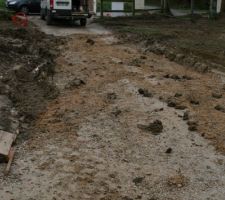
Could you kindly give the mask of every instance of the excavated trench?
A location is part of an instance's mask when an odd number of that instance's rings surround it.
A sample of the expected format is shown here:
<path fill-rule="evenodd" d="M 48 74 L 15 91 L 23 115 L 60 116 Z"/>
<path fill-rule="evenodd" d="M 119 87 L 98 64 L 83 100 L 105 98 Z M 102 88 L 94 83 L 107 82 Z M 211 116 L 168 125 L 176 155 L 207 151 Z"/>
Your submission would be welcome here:
<path fill-rule="evenodd" d="M 13 26 L 9 21 L 1 21 L 0 40 L 0 119 L 0 129 L 9 132 L 15 133 L 17 129 L 23 130 L 31 122 L 44 110 L 46 103 L 50 98 L 54 98 L 57 94 L 57 90 L 50 80 L 49 76 L 53 76 L 55 64 L 54 59 L 58 54 L 58 46 L 63 43 L 59 38 L 55 38 L 52 36 L 47 36 L 39 31 L 33 26 L 31 25 L 27 28 L 21 28 Z"/>

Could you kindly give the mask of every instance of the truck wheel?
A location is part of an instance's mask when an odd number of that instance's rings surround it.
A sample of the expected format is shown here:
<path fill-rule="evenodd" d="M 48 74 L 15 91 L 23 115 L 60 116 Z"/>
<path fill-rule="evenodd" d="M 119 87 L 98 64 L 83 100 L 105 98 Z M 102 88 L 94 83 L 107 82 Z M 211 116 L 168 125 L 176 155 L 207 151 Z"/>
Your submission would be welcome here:
<path fill-rule="evenodd" d="M 82 27 L 86 26 L 87 22 L 87 19 L 82 19 L 80 20 L 80 24 Z"/>
<path fill-rule="evenodd" d="M 45 14 L 42 10 L 40 13 L 40 18 L 43 20 L 45 20 Z"/>
<path fill-rule="evenodd" d="M 24 5 L 24 7 L 23 5 L 20 9 L 20 11 L 27 15 L 29 14 L 29 8 L 28 7 Z"/>
<path fill-rule="evenodd" d="M 51 17 L 50 13 L 47 13 L 46 19 L 46 23 L 47 25 L 51 25 L 52 23 L 52 15 Z"/>

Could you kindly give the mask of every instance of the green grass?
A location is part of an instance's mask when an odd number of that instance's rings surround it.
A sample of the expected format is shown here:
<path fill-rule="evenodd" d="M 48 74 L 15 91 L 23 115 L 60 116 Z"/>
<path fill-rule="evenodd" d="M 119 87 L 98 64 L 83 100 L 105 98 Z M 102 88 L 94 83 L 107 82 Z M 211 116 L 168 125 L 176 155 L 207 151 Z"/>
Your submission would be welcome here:
<path fill-rule="evenodd" d="M 0 0 L 0 9 L 5 9 L 5 1 L 4 0 Z"/>
<path fill-rule="evenodd" d="M 0 0 L 0 20 L 5 20 L 10 19 L 10 18 L 12 14 L 12 13 L 7 10 L 5 6 L 5 0 Z"/>
<path fill-rule="evenodd" d="M 176 8 L 181 9 L 190 8 L 190 1 L 186 0 L 168 0 L 169 3 L 172 8 Z M 209 4 L 210 0 L 196 0 L 195 3 L 195 8 L 200 9 L 207 9 L 209 8 Z M 155 5 L 160 6 L 161 2 L 160 0 L 145 0 L 145 4 L 148 5 Z"/>
<path fill-rule="evenodd" d="M 112 9 L 111 5 L 113 4 L 111 3 L 115 1 L 111 0 L 104 0 L 103 7 L 104 10 L 108 11 Z M 132 5 L 133 7 L 132 1 L 128 1 L 130 2 L 124 2 L 124 8 L 125 12 L 132 12 Z M 100 2 L 102 1 L 98 0 L 97 1 L 97 11 L 100 12 L 101 6 Z"/>

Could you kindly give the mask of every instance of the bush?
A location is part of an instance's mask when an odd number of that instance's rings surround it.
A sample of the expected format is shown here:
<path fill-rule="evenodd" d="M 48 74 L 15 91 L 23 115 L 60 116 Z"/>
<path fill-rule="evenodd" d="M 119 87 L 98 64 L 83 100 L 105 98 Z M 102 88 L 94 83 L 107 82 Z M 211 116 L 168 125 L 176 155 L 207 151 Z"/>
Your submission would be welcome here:
<path fill-rule="evenodd" d="M 11 18 L 12 14 L 12 13 L 6 10 L 0 10 L 0 20 L 7 20 Z"/>
<path fill-rule="evenodd" d="M 0 0 L 0 10 L 3 9 L 5 9 L 5 1 L 4 0 Z"/>

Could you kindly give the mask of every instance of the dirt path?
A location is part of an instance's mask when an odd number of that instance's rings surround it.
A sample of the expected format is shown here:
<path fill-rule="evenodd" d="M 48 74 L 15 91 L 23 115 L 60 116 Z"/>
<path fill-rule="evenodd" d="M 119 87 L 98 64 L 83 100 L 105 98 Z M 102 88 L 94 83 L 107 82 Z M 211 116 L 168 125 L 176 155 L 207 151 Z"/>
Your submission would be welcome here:
<path fill-rule="evenodd" d="M 132 200 L 136 199 L 151 200 L 223 200 L 225 195 L 225 178 L 224 173 L 225 157 L 218 153 L 209 142 L 197 133 L 189 130 L 186 122 L 181 118 L 186 110 L 179 110 L 167 106 L 164 100 L 177 92 L 188 94 L 194 90 L 200 90 L 204 93 L 207 87 L 215 84 L 220 88 L 222 83 L 216 74 L 200 74 L 155 55 L 151 54 L 145 55 L 134 46 L 121 44 L 115 40 L 112 35 L 95 35 L 91 37 L 94 41 L 94 45 L 87 43 L 88 35 L 74 35 L 62 54 L 57 60 L 56 74 L 54 80 L 61 92 L 60 96 L 55 100 L 49 103 L 45 113 L 39 118 L 31 132 L 33 136 L 17 149 L 17 153 L 10 176 L 6 178 L 1 177 L 0 186 L 0 199 L 31 200 L 81 200 L 91 199 L 112 200 Z M 156 135 L 142 128 L 154 120 L 160 120 L 163 125 L 163 131 Z M 193 78 L 191 80 L 183 79 L 178 81 L 171 78 L 165 78 L 165 74 L 175 74 Z M 193 116 L 204 108 L 188 108 Z M 154 95 L 151 97 L 143 97 L 152 95 L 141 94 L 140 88 L 146 89 Z"/>

